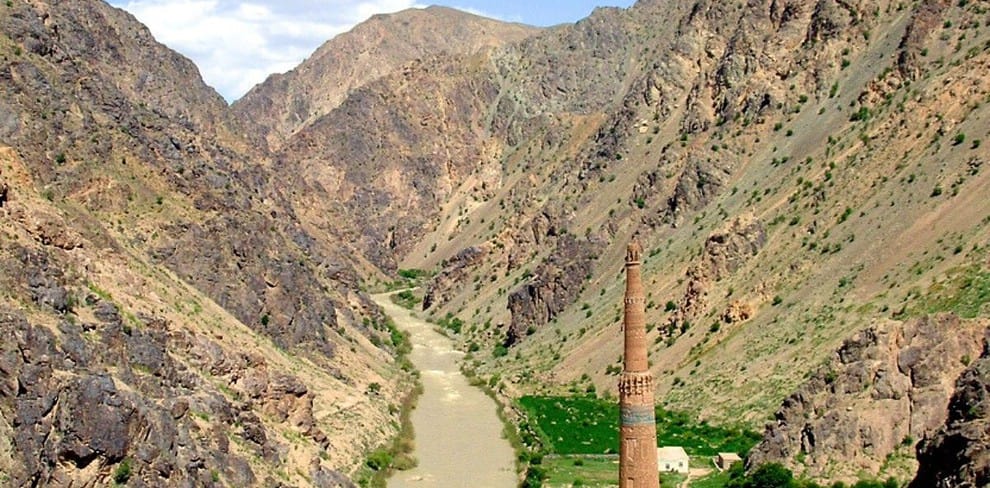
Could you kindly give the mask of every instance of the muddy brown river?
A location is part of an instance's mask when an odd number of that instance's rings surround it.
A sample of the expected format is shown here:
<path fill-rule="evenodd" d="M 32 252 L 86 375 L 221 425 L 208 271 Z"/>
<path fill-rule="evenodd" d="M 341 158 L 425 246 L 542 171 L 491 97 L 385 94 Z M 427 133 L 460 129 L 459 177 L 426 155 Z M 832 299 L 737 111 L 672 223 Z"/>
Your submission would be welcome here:
<path fill-rule="evenodd" d="M 411 417 L 415 435 L 415 456 L 418 460 L 418 466 L 411 470 L 396 473 L 387 483 L 390 488 L 428 487 L 453 488 L 471 487 L 514 488 L 517 481 L 514 466 L 514 453 L 509 442 L 502 435 L 502 424 L 497 415 L 495 402 L 477 388 L 472 387 L 460 371 L 460 363 L 463 353 L 455 349 L 451 340 L 434 330 L 435 326 L 415 317 L 407 310 L 391 302 L 387 295 L 377 295 L 373 298 L 395 322 L 400 329 L 410 333 L 413 348 L 410 359 L 421 373 L 423 392 Z"/>

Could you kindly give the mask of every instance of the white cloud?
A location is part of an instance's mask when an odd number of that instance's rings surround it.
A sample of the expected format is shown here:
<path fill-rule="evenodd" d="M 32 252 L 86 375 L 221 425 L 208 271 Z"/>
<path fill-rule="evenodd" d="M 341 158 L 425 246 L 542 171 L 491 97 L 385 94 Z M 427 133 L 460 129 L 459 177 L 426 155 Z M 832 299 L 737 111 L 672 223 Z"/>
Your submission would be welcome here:
<path fill-rule="evenodd" d="M 217 89 L 228 100 L 236 99 L 270 74 L 286 71 L 294 67 L 325 41 L 375 14 L 393 12 L 413 7 L 422 7 L 413 0 L 287 0 L 277 1 L 259 0 L 248 2 L 232 0 L 110 0 L 113 4 L 130 12 L 149 28 L 158 40 L 192 59 L 198 66 L 206 82 Z"/>
<path fill-rule="evenodd" d="M 455 4 L 450 7 L 479 16 L 506 22 L 522 22 L 523 20 L 521 16 L 517 15 L 512 18 L 508 18 L 502 15 L 480 9 L 458 5 Z"/>

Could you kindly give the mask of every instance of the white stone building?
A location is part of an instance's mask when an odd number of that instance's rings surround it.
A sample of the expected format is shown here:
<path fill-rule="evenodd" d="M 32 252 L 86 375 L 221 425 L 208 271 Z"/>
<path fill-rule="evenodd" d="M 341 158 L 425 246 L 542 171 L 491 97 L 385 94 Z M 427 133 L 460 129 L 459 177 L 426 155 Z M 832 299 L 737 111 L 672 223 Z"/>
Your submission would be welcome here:
<path fill-rule="evenodd" d="M 674 446 L 669 446 L 665 447 L 661 447 L 657 449 L 658 463 L 658 468 L 660 472 L 673 472 L 685 474 L 689 472 L 689 457 L 682 447 Z"/>

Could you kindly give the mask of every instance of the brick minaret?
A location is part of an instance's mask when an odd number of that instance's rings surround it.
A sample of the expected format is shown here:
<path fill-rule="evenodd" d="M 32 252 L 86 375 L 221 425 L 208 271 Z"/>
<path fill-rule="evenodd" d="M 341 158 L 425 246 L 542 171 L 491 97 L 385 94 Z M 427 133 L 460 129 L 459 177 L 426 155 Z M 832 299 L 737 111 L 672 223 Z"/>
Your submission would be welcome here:
<path fill-rule="evenodd" d="M 620 447 L 620 488 L 659 488 L 653 377 L 649 370 L 645 324 L 645 299 L 641 276 L 641 260 L 642 248 L 636 241 L 628 245 L 626 259 L 626 288 L 624 302 L 624 366 L 619 385 L 621 418 Z"/>

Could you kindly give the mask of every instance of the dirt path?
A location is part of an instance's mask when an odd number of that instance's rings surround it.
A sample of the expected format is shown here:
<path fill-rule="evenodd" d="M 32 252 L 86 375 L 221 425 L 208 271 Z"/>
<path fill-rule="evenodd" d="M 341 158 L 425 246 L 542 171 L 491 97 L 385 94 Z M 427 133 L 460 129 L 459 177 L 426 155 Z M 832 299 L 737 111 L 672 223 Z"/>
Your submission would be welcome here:
<path fill-rule="evenodd" d="M 399 328 L 410 333 L 413 347 L 410 358 L 421 374 L 424 391 L 411 418 L 414 428 L 416 445 L 414 453 L 419 462 L 416 469 L 395 474 L 388 482 L 389 488 L 426 487 L 473 487 L 508 488 L 516 486 L 517 480 L 514 467 L 514 454 L 510 444 L 502 436 L 502 425 L 497 416 L 495 403 L 477 388 L 471 387 L 459 369 L 462 353 L 456 350 L 450 340 L 434 330 L 433 325 L 415 317 L 407 310 L 391 302 L 387 295 L 375 295 L 374 299 L 395 322 Z"/>
<path fill-rule="evenodd" d="M 679 488 L 687 488 L 690 486 L 692 479 L 702 478 L 710 474 L 712 470 L 708 468 L 690 468 L 687 476 L 684 481 L 680 483 Z"/>

